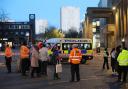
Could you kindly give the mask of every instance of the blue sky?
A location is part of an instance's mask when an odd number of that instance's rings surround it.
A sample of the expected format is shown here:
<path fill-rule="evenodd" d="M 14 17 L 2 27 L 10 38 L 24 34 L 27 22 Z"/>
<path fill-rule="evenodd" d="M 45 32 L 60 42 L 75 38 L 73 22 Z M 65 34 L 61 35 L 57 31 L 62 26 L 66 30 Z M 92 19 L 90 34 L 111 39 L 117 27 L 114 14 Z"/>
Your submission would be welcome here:
<path fill-rule="evenodd" d="M 11 19 L 14 19 L 16 21 L 28 21 L 28 16 L 31 12 L 32 15 L 33 13 L 36 14 L 36 19 L 43 19 L 48 20 L 49 24 L 53 26 L 58 27 L 60 26 L 60 8 L 63 6 L 72 6 L 79 7 L 80 9 L 80 15 L 81 21 L 84 17 L 84 15 L 86 11 L 87 6 L 88 7 L 97 7 L 99 0 L 0 0 L 0 9 L 2 9 L 9 15 L 7 16 Z"/>

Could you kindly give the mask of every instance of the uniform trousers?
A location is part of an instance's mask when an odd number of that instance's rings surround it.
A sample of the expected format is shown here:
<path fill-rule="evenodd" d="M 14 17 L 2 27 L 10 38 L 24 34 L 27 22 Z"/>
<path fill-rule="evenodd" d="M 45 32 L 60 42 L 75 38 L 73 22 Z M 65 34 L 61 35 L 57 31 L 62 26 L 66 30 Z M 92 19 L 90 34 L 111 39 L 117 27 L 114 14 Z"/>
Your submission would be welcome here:
<path fill-rule="evenodd" d="M 75 79 L 75 74 L 76 76 L 77 81 L 81 80 L 80 79 L 79 68 L 79 64 L 71 64 L 71 81 L 74 81 Z"/>
<path fill-rule="evenodd" d="M 118 74 L 119 72 L 118 78 L 119 82 L 121 79 L 123 73 L 123 82 L 126 82 L 127 74 L 128 70 L 128 66 L 119 66 L 118 69 Z"/>

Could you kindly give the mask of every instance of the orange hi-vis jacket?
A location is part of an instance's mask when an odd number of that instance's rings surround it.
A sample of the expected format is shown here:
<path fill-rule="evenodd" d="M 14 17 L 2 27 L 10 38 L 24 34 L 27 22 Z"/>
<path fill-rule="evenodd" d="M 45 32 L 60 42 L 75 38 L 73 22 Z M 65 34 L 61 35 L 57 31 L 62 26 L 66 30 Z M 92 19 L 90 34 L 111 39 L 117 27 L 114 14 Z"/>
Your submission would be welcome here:
<path fill-rule="evenodd" d="M 7 57 L 11 57 L 12 55 L 12 51 L 10 47 L 6 47 L 5 50 L 5 56 Z"/>
<path fill-rule="evenodd" d="M 28 58 L 29 58 L 29 48 L 25 46 L 21 46 L 20 51 L 20 57 L 21 59 Z"/>
<path fill-rule="evenodd" d="M 82 58 L 81 50 L 77 48 L 73 48 L 70 53 L 69 58 L 69 62 L 73 64 L 80 64 L 80 62 Z"/>

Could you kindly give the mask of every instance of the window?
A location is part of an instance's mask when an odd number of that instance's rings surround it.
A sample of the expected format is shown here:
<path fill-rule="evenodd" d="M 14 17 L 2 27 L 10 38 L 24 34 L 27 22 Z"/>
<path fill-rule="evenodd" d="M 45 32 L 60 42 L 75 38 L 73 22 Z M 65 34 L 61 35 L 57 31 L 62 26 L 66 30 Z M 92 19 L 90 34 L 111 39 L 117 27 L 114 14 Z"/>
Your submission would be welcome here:
<path fill-rule="evenodd" d="M 88 50 L 92 48 L 90 43 L 86 43 L 85 45 L 84 43 L 84 49 L 87 49 Z"/>
<path fill-rule="evenodd" d="M 18 35 L 18 32 L 15 32 L 15 35 Z"/>
<path fill-rule="evenodd" d="M 21 32 L 21 35 L 24 35 L 24 32 Z"/>
<path fill-rule="evenodd" d="M 19 26 L 17 25 L 15 25 L 15 29 L 19 29 Z"/>

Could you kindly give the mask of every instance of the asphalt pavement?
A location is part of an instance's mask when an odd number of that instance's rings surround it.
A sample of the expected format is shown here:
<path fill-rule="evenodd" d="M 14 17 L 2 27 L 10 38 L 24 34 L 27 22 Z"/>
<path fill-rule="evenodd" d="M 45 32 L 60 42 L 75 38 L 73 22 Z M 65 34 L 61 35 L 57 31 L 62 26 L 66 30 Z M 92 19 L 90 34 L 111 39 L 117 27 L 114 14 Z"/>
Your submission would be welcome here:
<path fill-rule="evenodd" d="M 88 63 L 86 64 L 80 64 L 80 74 L 81 78 L 80 82 L 69 82 L 71 77 L 70 74 L 70 64 L 63 64 L 63 71 L 58 75 L 62 78 L 58 80 L 54 80 L 53 78 L 53 74 L 54 68 L 53 70 L 53 65 L 48 65 L 48 76 L 43 76 L 39 78 L 31 78 L 30 75 L 29 71 L 27 77 L 23 77 L 22 78 L 21 73 L 16 72 L 16 61 L 15 61 L 18 57 L 19 56 L 13 57 L 14 61 L 13 59 L 12 69 L 12 73 L 8 74 L 6 70 L 6 68 L 4 64 L 4 56 L 0 55 L 0 89 L 128 89 L 128 83 L 124 84 L 117 82 L 117 76 L 112 76 L 112 72 L 111 69 L 107 70 L 108 69 L 102 70 L 103 57 L 102 54 L 94 54 L 94 59 L 86 62 Z"/>

